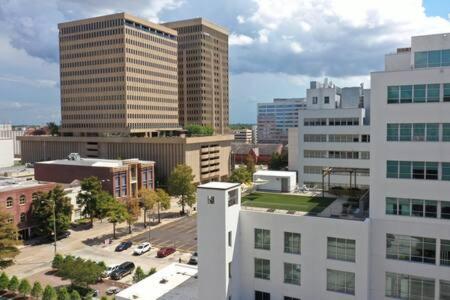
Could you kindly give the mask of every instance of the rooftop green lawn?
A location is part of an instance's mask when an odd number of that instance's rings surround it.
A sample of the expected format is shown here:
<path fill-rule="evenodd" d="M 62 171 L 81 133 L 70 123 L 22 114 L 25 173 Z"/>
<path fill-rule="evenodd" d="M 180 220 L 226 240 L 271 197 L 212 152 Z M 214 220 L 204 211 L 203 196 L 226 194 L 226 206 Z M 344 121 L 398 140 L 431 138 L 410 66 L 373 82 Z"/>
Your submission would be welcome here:
<path fill-rule="evenodd" d="M 244 206 L 264 208 L 273 209 L 278 209 L 292 211 L 299 211 L 317 214 L 321 212 L 336 199 L 334 198 L 325 198 L 314 196 L 307 196 L 293 195 L 270 193 L 255 192 L 242 198 L 242 205 Z"/>

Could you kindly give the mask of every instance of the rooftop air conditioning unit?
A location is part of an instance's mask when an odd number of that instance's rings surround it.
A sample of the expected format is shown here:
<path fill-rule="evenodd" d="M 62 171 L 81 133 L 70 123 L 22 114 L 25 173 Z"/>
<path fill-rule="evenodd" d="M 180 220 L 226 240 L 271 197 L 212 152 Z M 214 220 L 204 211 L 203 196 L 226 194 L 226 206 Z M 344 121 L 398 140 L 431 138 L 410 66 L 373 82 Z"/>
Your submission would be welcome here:
<path fill-rule="evenodd" d="M 74 161 L 78 161 L 81 160 L 81 157 L 79 153 L 70 153 L 68 156 L 68 160 Z"/>

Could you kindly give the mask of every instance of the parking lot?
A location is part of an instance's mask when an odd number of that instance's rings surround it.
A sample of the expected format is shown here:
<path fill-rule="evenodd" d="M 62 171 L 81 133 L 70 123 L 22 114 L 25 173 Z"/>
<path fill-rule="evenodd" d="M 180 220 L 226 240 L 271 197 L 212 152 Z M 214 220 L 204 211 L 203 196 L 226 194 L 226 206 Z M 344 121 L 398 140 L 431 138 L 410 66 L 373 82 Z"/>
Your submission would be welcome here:
<path fill-rule="evenodd" d="M 152 246 L 157 248 L 168 247 L 173 247 L 177 249 L 177 251 L 188 252 L 196 251 L 197 247 L 197 234 L 196 225 L 197 219 L 196 214 L 192 216 L 187 216 L 181 219 L 159 227 L 152 230 L 150 227 L 150 242 Z M 145 242 L 149 240 L 149 234 L 147 231 L 136 236 L 131 239 L 134 245 L 138 244 L 145 241 Z"/>

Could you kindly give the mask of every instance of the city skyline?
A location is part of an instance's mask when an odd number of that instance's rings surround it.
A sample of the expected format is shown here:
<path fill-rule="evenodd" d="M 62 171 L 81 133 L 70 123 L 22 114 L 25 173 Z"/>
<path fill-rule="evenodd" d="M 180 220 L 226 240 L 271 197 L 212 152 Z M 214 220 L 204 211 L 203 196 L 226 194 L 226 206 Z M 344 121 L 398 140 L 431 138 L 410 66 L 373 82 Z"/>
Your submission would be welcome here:
<path fill-rule="evenodd" d="M 124 11 L 152 21 L 163 22 L 200 16 L 227 28 L 230 32 L 230 123 L 256 121 L 256 103 L 268 101 L 277 97 L 303 97 L 309 81 L 327 76 L 341 86 L 354 86 L 363 81 L 368 86 L 369 72 L 380 68 L 383 63 L 383 55 L 402 45 L 408 45 L 407 37 L 412 35 L 441 32 L 450 32 L 450 23 L 448 19 L 448 8 L 438 1 L 398 1 L 394 4 L 384 1 L 367 1 L 355 7 L 349 7 L 348 1 L 321 1 L 313 7 L 309 1 L 265 1 L 216 3 L 214 7 L 205 8 L 203 1 L 180 2 L 175 0 L 142 1 L 126 5 L 107 2 L 96 4 L 85 2 L 80 4 L 69 1 L 49 1 L 37 7 L 18 1 L 7 1 L 0 4 L 0 23 L 5 30 L 0 34 L 0 90 L 2 94 L 0 101 L 0 120 L 4 122 L 34 124 L 60 120 L 59 72 L 57 26 L 60 22 Z M 401 8 L 403 13 L 400 17 L 395 12 Z M 357 12 L 358 18 L 351 18 L 353 12 Z M 346 51 L 339 51 L 346 44 Z"/>

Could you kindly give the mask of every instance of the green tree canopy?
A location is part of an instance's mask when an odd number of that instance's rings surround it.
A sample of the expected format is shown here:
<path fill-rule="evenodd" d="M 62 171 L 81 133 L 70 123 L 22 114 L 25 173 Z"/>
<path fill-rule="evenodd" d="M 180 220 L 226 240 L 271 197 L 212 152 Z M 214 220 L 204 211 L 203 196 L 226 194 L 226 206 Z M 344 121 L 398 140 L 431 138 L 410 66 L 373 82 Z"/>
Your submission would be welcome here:
<path fill-rule="evenodd" d="M 193 124 L 192 125 L 188 125 L 185 129 L 187 130 L 188 135 L 193 136 L 210 136 L 214 134 L 214 129 L 210 126 L 205 126 Z"/>
<path fill-rule="evenodd" d="M 127 213 L 126 220 L 128 224 L 129 231 L 130 235 L 132 231 L 132 225 L 138 221 L 140 214 L 139 200 L 136 198 L 129 198 L 126 203 Z"/>
<path fill-rule="evenodd" d="M 280 170 L 284 168 L 288 165 L 288 157 L 286 152 L 284 152 L 281 154 L 274 152 L 271 157 L 271 159 L 269 162 L 269 169 L 272 170 Z"/>
<path fill-rule="evenodd" d="M 140 202 L 141 207 L 144 209 L 144 226 L 148 225 L 146 221 L 147 217 L 147 212 L 153 208 L 156 202 L 157 196 L 156 192 L 152 189 L 141 189 L 138 194 Z"/>
<path fill-rule="evenodd" d="M 52 264 L 52 268 L 57 269 L 59 269 L 62 264 L 64 261 L 64 259 L 62 255 L 58 254 L 56 254 L 53 259 Z"/>
<path fill-rule="evenodd" d="M 81 297 L 79 293 L 77 292 L 79 291 L 73 290 L 70 295 L 70 300 L 81 300 Z"/>
<path fill-rule="evenodd" d="M 46 237 L 50 237 L 54 235 L 54 220 L 53 207 L 55 204 L 56 228 L 56 234 L 59 235 L 67 231 L 70 226 L 72 210 L 73 209 L 70 198 L 66 196 L 66 193 L 61 186 L 58 185 L 47 193 L 38 193 L 36 197 L 33 199 L 32 206 L 32 215 L 37 225 L 36 229 L 41 236 Z"/>
<path fill-rule="evenodd" d="M 31 290 L 31 286 L 27 279 L 22 279 L 20 282 L 18 289 L 19 293 L 25 297 L 26 296 L 30 294 Z"/>
<path fill-rule="evenodd" d="M 74 285 L 86 288 L 91 284 L 96 283 L 101 276 L 102 272 L 104 272 L 105 268 L 104 264 L 99 263 L 89 260 L 85 260 L 79 257 L 66 256 L 63 262 L 58 271 L 58 275 L 65 279 L 69 279 L 73 285 Z"/>
<path fill-rule="evenodd" d="M 9 282 L 8 286 L 8 290 L 12 292 L 16 292 L 18 288 L 19 284 L 19 281 L 17 277 L 16 276 L 12 276 Z"/>
<path fill-rule="evenodd" d="M 182 206 L 182 213 L 185 214 L 185 206 L 188 205 L 191 207 L 195 204 L 196 200 L 195 194 L 196 188 L 193 182 L 194 178 L 191 167 L 181 164 L 177 165 L 169 177 L 168 183 L 169 191 L 171 195 L 179 197 L 180 199 L 178 203 Z"/>
<path fill-rule="evenodd" d="M 60 300 L 71 300 L 70 294 L 69 294 L 68 290 L 64 287 L 60 288 L 59 288 L 57 292 L 57 299 Z"/>
<path fill-rule="evenodd" d="M 8 287 L 9 283 L 9 279 L 7 275 L 5 274 L 7 273 L 2 272 L 2 274 L 0 276 L 0 290 L 6 290 Z"/>
<path fill-rule="evenodd" d="M 39 298 L 42 297 L 43 293 L 43 290 L 41 284 L 38 282 L 34 282 L 33 287 L 31 291 L 31 296 L 35 298 Z"/>
<path fill-rule="evenodd" d="M 171 201 L 169 194 L 166 193 L 166 191 L 160 188 L 159 187 L 156 191 L 157 198 L 156 199 L 157 208 L 158 218 L 158 223 L 162 222 L 161 221 L 161 210 L 166 210 L 170 208 L 171 206 Z"/>
<path fill-rule="evenodd" d="M 95 216 L 100 219 L 103 219 L 107 217 L 107 214 L 110 208 L 117 200 L 117 199 L 112 196 L 109 192 L 104 191 L 100 191 L 99 193 L 98 191 L 97 202 L 97 206 Z"/>
<path fill-rule="evenodd" d="M 77 203 L 80 207 L 84 216 L 89 217 L 91 222 L 91 226 L 93 226 L 93 222 L 94 218 L 98 216 L 100 211 L 99 196 L 102 191 L 102 185 L 99 179 L 96 177 L 91 176 L 86 178 L 81 181 L 81 189 L 77 197 Z"/>
<path fill-rule="evenodd" d="M 113 238 L 116 239 L 116 225 L 126 221 L 128 217 L 128 214 L 127 209 L 125 205 L 117 201 L 110 208 L 107 214 L 108 222 L 112 223 L 113 225 Z"/>
<path fill-rule="evenodd" d="M 47 285 L 44 290 L 42 298 L 42 300 L 57 300 L 57 294 L 54 288 L 48 285 Z"/>
<path fill-rule="evenodd" d="M 17 239 L 17 226 L 12 222 L 10 222 L 11 215 L 1 208 L 0 209 L 0 268 L 6 267 L 12 263 L 14 258 L 19 254 L 19 250 L 17 247 L 20 243 Z"/>
<path fill-rule="evenodd" d="M 242 183 L 248 183 L 252 181 L 252 176 L 251 174 L 246 167 L 239 167 L 233 171 L 229 179 L 232 182 L 244 184 Z"/>

